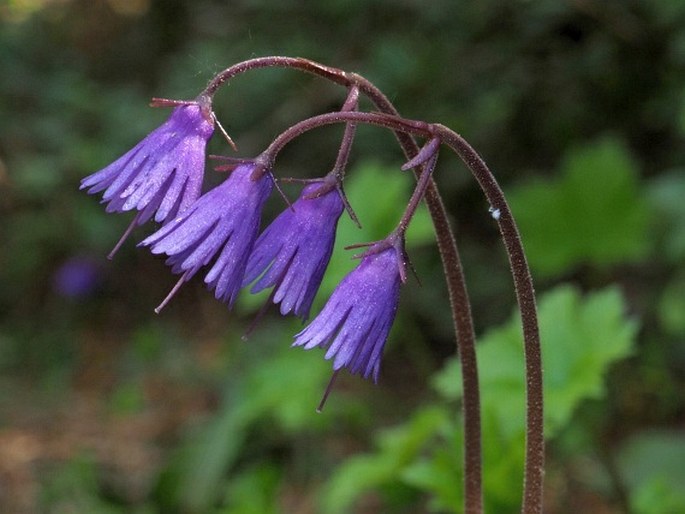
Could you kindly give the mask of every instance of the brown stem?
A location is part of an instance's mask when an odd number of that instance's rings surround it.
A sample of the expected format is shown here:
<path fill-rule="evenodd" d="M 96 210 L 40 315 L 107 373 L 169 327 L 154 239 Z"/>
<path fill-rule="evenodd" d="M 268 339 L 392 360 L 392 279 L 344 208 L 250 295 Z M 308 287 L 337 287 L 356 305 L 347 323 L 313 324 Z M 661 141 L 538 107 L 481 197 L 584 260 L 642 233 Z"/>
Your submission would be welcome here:
<path fill-rule="evenodd" d="M 414 121 L 382 114 L 359 112 L 340 113 L 321 114 L 297 123 L 278 137 L 268 150 L 279 150 L 293 138 L 322 125 L 352 121 L 380 126 L 424 137 L 438 137 L 460 157 L 476 179 L 493 209 L 499 212 L 497 219 L 509 258 L 522 322 L 526 370 L 526 452 L 524 478 L 524 493 L 522 508 L 523 514 L 537 514 L 542 512 L 543 498 L 544 461 L 543 389 L 541 353 L 534 288 L 531 276 L 517 227 L 503 193 L 494 176 L 478 153 L 459 135 L 443 125 Z"/>
<path fill-rule="evenodd" d="M 460 256 L 444 203 L 432 175 L 424 198 L 433 222 L 437 243 L 443 266 L 456 338 L 457 350 L 460 358 L 463 398 L 462 410 L 464 419 L 464 514 L 481 514 L 483 510 L 482 469 L 482 444 L 479 383 L 474 328 L 470 302 Z M 357 74 L 349 75 L 365 94 L 382 113 L 399 115 L 398 111 L 386 96 L 368 80 Z M 396 130 L 395 135 L 407 158 L 411 159 L 419 153 L 419 147 L 412 136 L 408 133 Z M 422 171 L 416 171 L 417 176 Z"/>
<path fill-rule="evenodd" d="M 353 141 L 356 133 L 356 125 L 353 123 L 346 123 L 343 136 L 336 160 L 333 168 L 331 172 L 335 177 L 336 187 L 346 211 L 354 223 L 361 229 L 361 224 L 355 212 L 347 198 L 343 184 L 344 179 Z M 349 89 L 347 98 L 341 110 L 344 111 L 356 111 L 358 107 L 359 89 L 356 85 L 352 85 Z"/>
<path fill-rule="evenodd" d="M 395 231 L 403 238 L 410 223 L 418 208 L 422 199 L 424 198 L 428 184 L 432 177 L 432 173 L 437 163 L 438 154 L 436 152 L 425 164 L 422 171 L 416 186 L 403 213 Z"/>
<path fill-rule="evenodd" d="M 522 514 L 542 514 L 545 448 L 544 447 L 542 361 L 534 287 L 517 226 L 502 191 L 493 175 L 482 158 L 462 137 L 446 127 L 438 125 L 434 128 L 445 143 L 456 152 L 478 181 L 492 208 L 499 210 L 498 224 L 506 247 L 515 284 L 516 294 L 522 321 L 526 374 L 526 449 L 524 491 Z"/>
<path fill-rule="evenodd" d="M 283 148 L 293 140 L 309 131 L 322 126 L 341 123 L 359 122 L 383 127 L 393 130 L 407 132 L 426 137 L 432 136 L 432 126 L 426 122 L 410 120 L 391 115 L 356 111 L 338 111 L 321 114 L 311 117 L 294 124 L 277 136 L 260 156 L 260 160 L 266 168 L 271 168 L 277 154 L 281 152 Z"/>
<path fill-rule="evenodd" d="M 435 183 L 432 178 L 426 193 L 425 200 L 432 217 L 447 283 L 461 366 L 463 398 L 464 434 L 464 473 L 465 503 L 464 510 L 466 514 L 479 514 L 483 512 L 482 482 L 482 443 L 480 411 L 479 383 L 475 343 L 475 333 L 469 297 L 463 273 L 463 269 L 453 232 L 449 225 L 444 204 Z"/>
<path fill-rule="evenodd" d="M 425 198 L 433 223 L 446 279 L 462 372 L 464 431 L 464 511 L 468 514 L 479 514 L 483 512 L 480 404 L 475 338 L 471 308 L 456 241 L 448 220 L 447 212 L 436 184 L 431 176 Z M 345 86 L 356 85 L 364 95 L 370 99 L 380 112 L 398 116 L 398 111 L 385 95 L 367 79 L 359 75 L 328 67 L 306 59 L 285 57 L 266 57 L 249 60 L 231 67 L 218 74 L 208 85 L 205 93 L 211 97 L 222 84 L 239 74 L 252 69 L 277 66 L 302 70 Z M 411 159 L 418 153 L 419 148 L 412 136 L 406 132 L 395 130 L 395 135 L 407 158 Z M 416 170 L 417 176 L 422 170 Z"/>
<path fill-rule="evenodd" d="M 475 347 L 475 335 L 469 301 L 460 258 L 441 198 L 431 177 L 425 198 L 431 214 L 436 214 L 433 220 L 445 272 L 455 328 L 462 372 L 464 431 L 464 511 L 468 514 L 479 514 L 483 512 L 480 404 L 477 363 Z M 273 161 L 277 153 L 290 141 L 307 131 L 326 124 L 354 121 L 386 127 L 409 138 L 413 147 L 406 157 L 413 157 L 420 150 L 409 134 L 425 137 L 433 137 L 433 125 L 388 115 L 362 112 L 346 112 L 322 114 L 297 123 L 278 136 L 264 153 L 267 161 Z"/>
<path fill-rule="evenodd" d="M 347 78 L 347 74 L 341 70 L 323 65 L 319 63 L 303 58 L 280 56 L 269 56 L 247 60 L 232 66 L 217 74 L 208 84 L 203 93 L 210 97 L 214 95 L 218 88 L 235 76 L 254 69 L 273 67 L 279 67 L 295 69 L 308 72 L 341 85 L 349 86 L 353 83 Z"/>

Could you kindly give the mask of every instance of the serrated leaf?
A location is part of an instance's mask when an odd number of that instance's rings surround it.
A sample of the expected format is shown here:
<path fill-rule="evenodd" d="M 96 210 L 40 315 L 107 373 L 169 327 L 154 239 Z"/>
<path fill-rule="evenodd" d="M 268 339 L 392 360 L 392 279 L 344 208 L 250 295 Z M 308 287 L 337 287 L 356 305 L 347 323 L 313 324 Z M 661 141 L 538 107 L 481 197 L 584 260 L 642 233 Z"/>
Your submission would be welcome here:
<path fill-rule="evenodd" d="M 573 411 L 583 399 L 600 397 L 604 392 L 604 375 L 610 364 L 632 353 L 637 328 L 635 322 L 626 317 L 623 299 L 617 288 L 609 288 L 583 297 L 572 286 L 561 286 L 539 298 L 539 318 L 544 375 L 546 437 L 550 438 L 570 421 Z M 525 385 L 523 347 L 520 319 L 517 313 L 504 326 L 490 331 L 481 338 L 477 348 L 481 401 L 484 483 L 487 512 L 511 512 L 520 500 L 521 483 L 510 479 L 522 475 L 524 456 L 525 422 Z M 454 359 L 435 377 L 434 385 L 441 394 L 452 401 L 462 395 L 459 363 Z M 428 462 L 422 461 L 419 478 L 445 471 L 437 448 Z M 442 490 L 424 486 L 427 491 L 442 495 Z M 436 504 L 445 505 L 446 498 L 440 497 Z"/>
<path fill-rule="evenodd" d="M 572 286 L 561 286 L 541 297 L 539 315 L 543 357 L 546 405 L 545 412 L 546 436 L 551 437 L 570 421 L 573 411 L 583 399 L 600 397 L 604 392 L 604 375 L 611 364 L 632 352 L 637 327 L 635 322 L 626 316 L 622 296 L 615 287 L 583 296 Z M 372 454 L 352 458 L 338 470 L 324 498 L 325 512 L 333 514 L 348 511 L 356 498 L 365 492 L 399 480 L 433 495 L 429 506 L 436 512 L 458 511 L 460 501 L 461 461 L 457 456 L 462 452 L 450 443 L 461 444 L 461 428 L 443 406 L 435 406 L 436 413 L 426 418 L 431 411 L 424 409 L 405 424 L 383 434 L 378 440 L 378 450 Z M 511 511 L 520 500 L 521 482 L 510 477 L 521 476 L 523 468 L 525 428 L 524 423 L 525 389 L 523 347 L 519 316 L 515 315 L 505 325 L 486 334 L 477 346 L 481 389 L 485 499 L 489 512 Z M 435 378 L 435 387 L 447 398 L 453 400 L 461 395 L 458 363 L 453 359 Z"/>
<path fill-rule="evenodd" d="M 556 179 L 532 181 L 509 193 L 508 198 L 518 223 L 531 267 L 535 272 L 547 276 L 566 272 L 583 263 L 588 263 L 603 266 L 640 259 L 649 249 L 647 235 L 648 211 L 646 203 L 638 193 L 638 174 L 635 161 L 621 142 L 607 138 L 592 145 L 572 151 L 566 158 Z"/>
<path fill-rule="evenodd" d="M 563 286 L 546 297 L 541 307 L 541 327 L 546 405 L 546 427 L 548 436 L 552 437 L 555 431 L 567 424 L 580 401 L 590 398 L 601 398 L 604 394 L 604 375 L 611 364 L 632 354 L 637 332 L 637 322 L 627 317 L 623 298 L 617 288 L 610 288 L 588 295 L 584 300 L 577 290 Z"/>
<path fill-rule="evenodd" d="M 631 354 L 638 324 L 625 316 L 625 306 L 619 291 L 613 287 L 583 297 L 572 286 L 561 286 L 541 297 L 538 309 L 544 373 L 545 414 L 548 437 L 567 422 L 575 408 L 582 399 L 600 397 L 604 391 L 603 380 L 604 374 L 611 363 Z M 481 338 L 477 350 L 483 412 L 496 418 L 498 427 L 510 436 L 522 431 L 525 389 L 523 346 L 520 319 L 516 313 L 505 326 L 491 331 Z M 451 362 L 435 377 L 435 386 L 445 397 L 453 399 L 461 392 L 457 363 Z"/>

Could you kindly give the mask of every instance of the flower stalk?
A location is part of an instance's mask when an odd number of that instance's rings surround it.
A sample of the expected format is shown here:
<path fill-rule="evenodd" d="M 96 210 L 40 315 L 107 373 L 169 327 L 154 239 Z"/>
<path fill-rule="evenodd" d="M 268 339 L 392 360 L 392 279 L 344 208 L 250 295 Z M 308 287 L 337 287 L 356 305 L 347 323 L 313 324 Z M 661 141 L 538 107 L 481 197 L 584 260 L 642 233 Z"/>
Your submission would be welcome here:
<path fill-rule="evenodd" d="M 478 514 L 483 512 L 481 427 L 477 359 L 475 348 L 475 332 L 470 303 L 459 252 L 443 201 L 436 184 L 431 177 L 425 198 L 433 223 L 447 285 L 449 301 L 455 330 L 457 349 L 460 357 L 463 397 L 462 407 L 464 428 L 464 512 L 468 514 Z M 399 116 L 398 111 L 386 96 L 372 83 L 360 75 L 329 67 L 304 58 L 272 56 L 252 59 L 236 64 L 217 74 L 205 89 L 205 93 L 211 97 L 219 87 L 238 75 L 257 68 L 280 67 L 304 71 L 347 87 L 354 83 L 381 113 Z M 412 135 L 396 129 L 395 135 L 406 157 L 410 160 L 420 151 Z M 416 168 L 415 173 L 420 176 L 422 169 Z"/>
<path fill-rule="evenodd" d="M 532 280 L 518 230 L 503 193 L 494 176 L 478 153 L 459 135 L 443 125 L 411 120 L 378 113 L 356 112 L 337 112 L 319 115 L 299 122 L 285 131 L 275 139 L 267 152 L 271 160 L 289 142 L 308 131 L 323 125 L 353 121 L 378 126 L 408 133 L 415 136 L 429 138 L 438 138 L 460 157 L 479 184 L 491 206 L 501 213 L 497 219 L 509 258 L 516 291 L 517 302 L 521 313 L 524 338 L 524 352 L 526 363 L 526 456 L 522 513 L 542 513 L 542 500 L 544 469 L 544 449 L 542 367 L 536 303 Z"/>
<path fill-rule="evenodd" d="M 165 254 L 173 272 L 182 276 L 158 309 L 164 306 L 177 290 L 203 267 L 211 267 L 203 279 L 218 298 L 231 306 L 241 288 L 256 280 L 253 290 L 273 288 L 268 302 L 281 303 L 282 314 L 294 314 L 306 320 L 332 250 L 337 222 L 344 208 L 356 224 L 360 224 L 342 189 L 345 172 L 358 123 L 392 129 L 407 159 L 402 170 L 413 169 L 418 183 L 395 230 L 384 240 L 351 246 L 366 247 L 357 266 L 338 286 L 318 316 L 295 337 L 294 346 L 326 348 L 326 358 L 333 361 L 333 375 L 318 409 L 322 407 L 341 368 L 377 380 L 384 345 L 398 306 L 400 285 L 405 282 L 408 259 L 404 247 L 405 233 L 422 199 L 426 201 L 433 223 L 446 278 L 462 372 L 464 428 L 464 512 L 478 514 L 483 512 L 480 405 L 474 330 L 470 304 L 457 245 L 432 173 L 442 144 L 457 154 L 472 174 L 488 199 L 507 251 L 523 325 L 526 383 L 526 452 L 522 513 L 542 513 L 544 454 L 542 368 L 534 289 L 517 227 L 498 182 L 478 153 L 458 134 L 443 125 L 403 118 L 384 94 L 364 77 L 301 58 L 274 56 L 248 60 L 229 67 L 214 77 L 194 101 L 153 98 L 152 107 L 174 107 L 169 120 L 114 163 L 81 181 L 89 193 L 103 192 L 108 212 L 138 211 L 113 253 L 136 226 L 153 218 L 163 226 L 141 243 L 157 254 Z M 235 150 L 235 144 L 224 130 L 211 107 L 214 94 L 231 79 L 252 69 L 279 67 L 308 72 L 349 89 L 341 110 L 304 119 L 278 135 L 263 153 L 253 159 L 226 158 L 218 170 L 232 172 L 225 183 L 200 196 L 204 167 L 204 149 L 216 126 Z M 274 186 L 282 194 L 272 172 L 277 155 L 289 142 L 312 129 L 337 123 L 346 125 L 333 169 L 320 180 L 289 179 L 306 183 L 297 201 L 288 208 L 258 237 L 262 207 Z M 379 112 L 358 112 L 360 94 L 366 96 Z M 415 138 L 426 140 L 420 149 Z"/>

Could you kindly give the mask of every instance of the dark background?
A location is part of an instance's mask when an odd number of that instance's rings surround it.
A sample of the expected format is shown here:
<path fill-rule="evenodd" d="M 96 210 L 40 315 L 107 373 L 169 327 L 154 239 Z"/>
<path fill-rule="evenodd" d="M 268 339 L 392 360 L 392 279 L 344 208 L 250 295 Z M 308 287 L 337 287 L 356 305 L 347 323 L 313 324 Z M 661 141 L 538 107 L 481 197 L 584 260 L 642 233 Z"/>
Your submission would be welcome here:
<path fill-rule="evenodd" d="M 685 449 L 685 172 L 685 2 L 662 0 L 306 1 L 3 0 L 0 4 L 0 509 L 4 512 L 114 513 L 201 512 L 447 512 L 439 483 L 458 489 L 458 471 L 441 470 L 431 444 L 382 436 L 389 427 L 417 423 L 426 404 L 457 414 L 458 401 L 435 390 L 433 377 L 455 353 L 439 259 L 422 212 L 409 243 L 422 286 L 412 279 L 404 289 L 398 324 L 388 345 L 379 385 L 343 376 L 322 415 L 313 412 L 331 371 L 319 353 L 288 348 L 299 323 L 269 313 L 247 343 L 240 339 L 261 302 L 245 294 L 231 313 L 195 280 L 158 316 L 151 311 L 175 282 L 162 262 L 134 244 L 153 228 L 141 227 L 111 263 L 104 258 L 129 222 L 129 215 L 106 215 L 96 199 L 78 191 L 79 180 L 116 159 L 166 118 L 165 110 L 147 108 L 150 97 L 193 98 L 216 72 L 241 60 L 264 55 L 302 56 L 366 76 L 382 89 L 406 117 L 442 123 L 462 134 L 486 159 L 512 201 L 541 295 L 564 283 L 587 295 L 614 286 L 621 309 L 614 330 L 631 332 L 629 349 L 608 359 L 597 369 L 598 390 L 575 393 L 572 412 L 550 441 L 546 512 L 676 512 L 685 502 L 671 482 L 685 473 L 683 461 L 668 462 Z M 219 91 L 214 109 L 245 157 L 255 155 L 292 122 L 341 106 L 344 90 L 293 70 L 254 70 Z M 436 177 L 457 230 L 479 335 L 507 321 L 514 306 L 511 282 L 497 231 L 478 188 L 458 160 L 443 151 Z M 403 159 L 391 135 L 365 126 L 354 143 L 348 192 L 366 227 L 359 233 L 345 220 L 338 238 L 340 247 L 381 236 L 397 222 L 412 182 L 397 171 Z M 303 137 L 285 150 L 276 167 L 278 176 L 316 176 L 327 172 L 334 160 L 341 129 L 329 127 Z M 486 457 L 486 493 L 492 512 L 516 512 L 522 468 L 490 475 Z M 606 343 L 588 320 L 587 333 L 567 329 L 589 360 Z M 347 459 L 369 452 L 376 457 L 355 480 L 331 479 Z M 317 306 L 352 264 L 339 248 Z M 209 152 L 231 154 L 227 144 L 215 136 Z M 274 197 L 265 210 L 266 221 L 284 206 Z M 389 464 L 384 456 L 405 451 L 407 459 Z M 207 184 L 219 180 L 208 166 Z"/>

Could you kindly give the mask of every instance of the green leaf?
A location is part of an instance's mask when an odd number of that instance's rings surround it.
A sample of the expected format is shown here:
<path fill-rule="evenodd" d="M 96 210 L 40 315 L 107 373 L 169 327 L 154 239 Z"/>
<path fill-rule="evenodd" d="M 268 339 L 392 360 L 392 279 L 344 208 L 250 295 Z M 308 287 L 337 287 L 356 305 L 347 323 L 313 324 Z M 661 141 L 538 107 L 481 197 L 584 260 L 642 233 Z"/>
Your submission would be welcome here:
<path fill-rule="evenodd" d="M 604 393 L 604 375 L 611 364 L 629 355 L 633 350 L 637 327 L 636 322 L 626 317 L 622 296 L 616 288 L 609 288 L 583 297 L 572 286 L 561 286 L 539 298 L 539 319 L 544 375 L 545 415 L 545 435 L 549 439 L 570 422 L 573 412 L 584 399 L 601 397 Z M 511 477 L 522 476 L 524 456 L 525 424 L 525 384 L 523 346 L 520 318 L 517 313 L 502 327 L 490 331 L 480 339 L 477 350 L 481 397 L 483 455 L 485 474 L 483 478 L 488 511 L 499 512 L 512 511 L 520 500 L 521 481 L 512 481 Z M 453 359 L 434 379 L 435 388 L 448 400 L 461 398 L 460 371 L 457 360 Z M 420 469 L 423 474 L 438 473 L 444 468 L 439 448 L 432 453 L 429 469 Z M 441 495 L 445 494 L 442 490 L 428 487 L 428 491 Z M 446 496 L 436 500 L 442 506 L 448 502 Z"/>
<path fill-rule="evenodd" d="M 461 505 L 462 501 L 462 490 L 454 484 L 461 484 L 463 477 L 463 430 L 457 419 L 445 413 L 447 421 L 438 435 L 433 441 L 434 450 L 431 455 L 419 458 L 407 466 L 401 473 L 402 481 L 420 490 L 426 491 L 431 494 L 429 505 L 430 511 L 447 512 L 454 510 L 454 506 Z"/>
<path fill-rule="evenodd" d="M 604 393 L 604 374 L 612 363 L 629 355 L 633 349 L 637 327 L 635 322 L 626 317 L 622 296 L 615 287 L 584 296 L 571 286 L 561 286 L 541 297 L 539 311 L 544 373 L 546 437 L 551 437 L 570 422 L 573 412 L 584 399 L 601 397 Z M 457 512 L 461 504 L 461 460 L 462 430 L 458 419 L 448 414 L 447 406 L 425 407 L 413 415 L 409 422 L 383 434 L 378 440 L 378 449 L 375 453 L 349 459 L 336 473 L 324 497 L 325 513 L 348 512 L 355 499 L 365 492 L 385 485 L 403 483 L 431 494 L 430 507 L 435 512 Z M 511 512 L 521 498 L 521 481 L 511 479 L 523 474 L 525 423 L 525 387 L 523 345 L 519 316 L 515 314 L 504 326 L 488 332 L 480 341 L 477 347 L 481 390 L 485 498 L 489 512 Z M 461 397 L 460 373 L 457 359 L 452 359 L 434 379 L 436 389 L 449 401 Z"/>
<path fill-rule="evenodd" d="M 308 352 L 283 346 L 278 352 L 262 361 L 259 366 L 251 366 L 243 369 L 243 360 L 238 358 L 229 374 L 224 402 L 218 413 L 195 439 L 183 464 L 181 494 L 183 505 L 193 511 L 201 512 L 214 502 L 227 473 L 234 466 L 251 428 L 258 423 L 268 419 L 280 433 L 290 430 L 295 431 L 320 426 L 334 418 L 318 416 L 315 411 L 326 382 L 331 373 L 331 363 L 322 359 L 320 352 Z M 267 331 L 253 335 L 251 343 L 258 338 L 277 340 L 279 332 Z"/>
<path fill-rule="evenodd" d="M 639 195 L 638 171 L 633 158 L 623 144 L 614 139 L 606 138 L 592 145 L 572 151 L 563 162 L 557 178 L 548 180 L 534 180 L 509 193 L 511 208 L 518 222 L 531 267 L 535 272 L 547 276 L 566 272 L 581 264 L 587 263 L 603 266 L 640 259 L 645 256 L 649 248 L 647 236 L 648 218 L 647 204 Z"/>
<path fill-rule="evenodd" d="M 226 491 L 226 507 L 219 510 L 219 514 L 277 514 L 281 512 L 278 505 L 278 488 L 281 478 L 279 470 L 273 465 L 264 464 L 249 469 L 241 473 L 234 479 L 230 481 Z"/>
<path fill-rule="evenodd" d="M 664 289 L 658 307 L 658 311 L 661 322 L 666 330 L 672 334 L 677 335 L 685 335 L 685 273 L 681 273 L 670 281 Z"/>
<path fill-rule="evenodd" d="M 325 389 L 325 385 L 332 374 L 332 363 L 324 359 L 321 351 L 306 351 L 301 348 L 292 348 L 285 344 L 272 358 L 262 361 L 259 366 L 254 366 L 245 381 L 245 397 L 241 399 L 241 405 L 250 410 L 254 419 L 273 418 L 282 430 L 297 432 L 305 428 L 310 429 L 330 421 L 331 417 L 317 415 L 315 410 Z M 285 331 L 287 343 L 292 337 L 288 336 L 296 331 Z M 326 409 L 336 409 L 341 403 L 328 405 Z"/>
<path fill-rule="evenodd" d="M 666 476 L 661 475 L 646 482 L 635 488 L 631 493 L 630 498 L 632 510 L 635 514 L 669 514 L 685 512 L 685 494 L 682 490 L 682 485 L 674 488 Z"/>
<path fill-rule="evenodd" d="M 625 307 L 620 292 L 614 287 L 582 297 L 572 286 L 561 286 L 541 297 L 538 310 L 544 374 L 545 418 L 548 437 L 567 423 L 579 402 L 586 398 L 598 398 L 604 394 L 603 377 L 610 364 L 629 355 L 633 349 L 638 324 L 625 316 Z M 525 387 L 523 345 L 520 318 L 516 313 L 505 326 L 490 331 L 479 340 L 477 352 L 484 415 L 495 417 L 502 435 L 510 437 L 523 431 Z M 435 386 L 446 398 L 453 399 L 461 395 L 458 361 L 453 360 L 435 378 Z"/>
<path fill-rule="evenodd" d="M 636 321 L 626 316 L 626 308 L 621 294 L 615 286 L 590 294 L 584 299 L 572 287 L 562 287 L 545 296 L 540 308 L 541 316 L 540 327 L 541 331 L 546 402 L 546 427 L 548 436 L 552 437 L 556 431 L 567 424 L 580 401 L 590 398 L 601 398 L 605 395 L 604 376 L 611 364 L 632 354 L 634 348 L 638 325 Z"/>
<path fill-rule="evenodd" d="M 240 383 L 235 386 L 232 397 L 227 400 L 226 405 L 204 429 L 200 436 L 189 445 L 187 458 L 183 460 L 180 479 L 180 486 L 177 493 L 183 506 L 193 512 L 201 512 L 215 501 L 225 472 L 233 465 L 239 454 L 246 437 L 250 423 L 254 421 L 249 412 L 239 400 L 244 391 Z"/>

